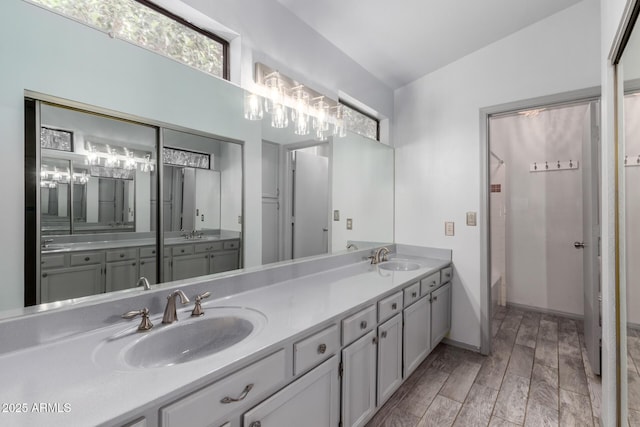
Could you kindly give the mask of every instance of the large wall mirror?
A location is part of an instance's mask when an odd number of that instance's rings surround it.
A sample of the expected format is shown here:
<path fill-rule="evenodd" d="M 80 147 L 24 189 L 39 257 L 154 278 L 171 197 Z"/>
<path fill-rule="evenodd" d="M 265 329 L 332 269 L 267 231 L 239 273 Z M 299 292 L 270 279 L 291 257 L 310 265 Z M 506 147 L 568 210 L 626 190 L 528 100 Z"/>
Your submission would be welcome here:
<path fill-rule="evenodd" d="M 621 220 L 621 258 L 624 262 L 620 282 L 622 297 L 620 302 L 621 318 L 620 356 L 622 360 L 620 381 L 622 385 L 622 416 L 627 418 L 630 426 L 640 425 L 640 267 L 637 261 L 640 254 L 640 172 L 640 31 L 637 22 L 630 22 L 629 38 L 618 66 L 618 71 L 622 85 L 617 91 L 624 96 L 618 103 L 621 108 L 619 119 L 620 136 L 619 141 L 619 161 Z M 640 2 L 636 2 L 636 10 L 640 10 Z"/>
<path fill-rule="evenodd" d="M 5 199 L 19 202 L 0 213 L 0 220 L 17 226 L 6 235 L 10 245 L 24 250 L 9 251 L 0 261 L 6 281 L 0 308 L 4 316 L 35 312 L 19 310 L 28 305 L 73 299 L 74 305 L 108 292 L 131 292 L 142 275 L 154 284 L 297 258 L 339 252 L 367 246 L 367 242 L 393 243 L 394 148 L 354 133 L 317 142 L 312 136 L 296 136 L 292 124 L 283 129 L 273 128 L 267 112 L 261 122 L 246 120 L 243 109 L 245 91 L 232 83 L 214 77 L 24 1 L 2 2 L 1 11 L 14 19 L 0 30 L 8 41 L 20 26 L 29 25 L 33 32 L 5 52 L 6 65 L 0 87 L 0 122 L 8 167 L 2 171 L 14 178 L 26 174 L 25 185 L 3 188 Z M 295 208 L 289 168 L 308 168 L 305 185 L 299 180 L 298 201 L 305 198 L 324 203 L 305 220 Z M 37 225 L 31 231 L 21 226 L 23 219 Z M 292 214 L 298 213 L 297 230 L 291 226 Z M 271 157 L 276 164 L 272 169 L 262 167 Z M 54 302 L 37 310 L 65 306 Z"/>

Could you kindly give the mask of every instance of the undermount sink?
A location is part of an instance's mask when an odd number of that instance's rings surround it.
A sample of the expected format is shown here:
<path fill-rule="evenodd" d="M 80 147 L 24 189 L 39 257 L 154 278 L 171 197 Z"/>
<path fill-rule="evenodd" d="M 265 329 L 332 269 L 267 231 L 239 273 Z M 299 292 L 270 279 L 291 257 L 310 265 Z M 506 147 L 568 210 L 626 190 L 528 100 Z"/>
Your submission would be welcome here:
<path fill-rule="evenodd" d="M 418 263 L 407 260 L 394 259 L 392 260 L 386 261 L 378 264 L 379 268 L 386 270 L 397 271 L 411 271 L 419 269 L 421 267 Z"/>
<path fill-rule="evenodd" d="M 178 313 L 181 320 L 169 325 L 162 324 L 160 319 L 153 319 L 155 325 L 150 331 L 141 333 L 128 330 L 126 334 L 113 337 L 98 347 L 93 358 L 99 363 L 115 364 L 122 368 L 153 368 L 170 366 L 196 360 L 220 352 L 244 341 L 258 333 L 266 323 L 266 317 L 261 313 L 252 309 L 227 307 L 221 308 L 205 308 L 204 317 L 189 317 L 189 312 Z"/>

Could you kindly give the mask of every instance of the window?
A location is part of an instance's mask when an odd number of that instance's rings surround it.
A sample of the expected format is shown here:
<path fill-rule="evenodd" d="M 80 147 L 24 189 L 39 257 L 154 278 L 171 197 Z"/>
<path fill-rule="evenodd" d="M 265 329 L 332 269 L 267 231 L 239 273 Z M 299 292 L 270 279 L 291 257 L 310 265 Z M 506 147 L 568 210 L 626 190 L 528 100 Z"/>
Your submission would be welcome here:
<path fill-rule="evenodd" d="M 228 42 L 209 32 L 197 27 L 176 15 L 146 0 L 27 0 L 106 33 L 112 36 L 129 42 L 220 78 L 228 79 Z"/>
<path fill-rule="evenodd" d="M 379 141 L 379 120 L 365 113 L 342 100 L 338 101 L 343 107 L 345 121 L 345 125 L 347 130 L 372 139 Z"/>

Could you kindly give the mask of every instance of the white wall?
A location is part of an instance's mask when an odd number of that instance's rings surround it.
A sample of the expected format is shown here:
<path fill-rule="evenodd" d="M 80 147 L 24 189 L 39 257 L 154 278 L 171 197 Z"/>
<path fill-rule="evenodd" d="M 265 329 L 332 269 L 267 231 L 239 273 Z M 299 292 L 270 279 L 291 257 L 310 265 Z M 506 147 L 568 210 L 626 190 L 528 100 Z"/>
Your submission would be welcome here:
<path fill-rule="evenodd" d="M 220 155 L 220 203 L 221 207 L 220 226 L 221 230 L 242 231 L 242 225 L 237 219 L 242 216 L 242 148 L 236 144 L 226 144 L 221 146 Z M 245 209 L 246 221 L 255 220 L 255 214 L 249 210 L 260 208 L 259 223 L 261 227 L 261 167 L 256 181 L 245 181 L 245 191 L 258 194 L 260 198 L 256 200 L 252 198 L 252 203 L 248 203 L 245 197 Z M 258 252 L 261 258 L 261 234 L 257 236 L 242 236 L 250 238 L 242 240 L 244 245 L 260 243 L 260 248 L 251 248 L 252 252 Z M 246 223 L 245 233 L 255 229 L 255 224 Z M 260 264 L 261 261 L 251 260 L 252 264 L 245 262 L 245 266 Z M 255 185 L 258 189 L 250 189 L 250 185 Z M 255 141 L 259 146 L 262 141 Z M 248 167 L 244 167 L 246 172 Z"/>
<path fill-rule="evenodd" d="M 508 186 L 506 193 L 506 262 L 507 302 L 578 315 L 583 315 L 583 283 L 582 252 L 573 248 L 573 242 L 583 240 L 582 217 L 582 142 L 588 104 L 544 110 L 536 115 L 527 116 L 520 114 L 492 118 L 490 122 L 490 144 L 499 146 L 506 162 L 506 179 Z M 580 169 L 553 171 L 554 161 L 576 161 Z M 551 165 L 551 172 L 530 172 L 530 165 L 536 161 L 543 169 L 545 160 Z"/>
<path fill-rule="evenodd" d="M 600 80 L 599 67 L 599 1 L 585 0 L 580 3 L 467 56 L 396 91 L 395 96 L 395 121 L 393 137 L 396 148 L 396 200 L 395 237 L 397 242 L 451 248 L 455 268 L 453 292 L 453 322 L 450 338 L 474 346 L 480 346 L 480 250 L 480 227 L 466 227 L 464 223 L 466 211 L 479 211 L 480 201 L 480 135 L 479 110 L 484 107 L 599 85 Z M 456 221 L 456 236 L 444 237 L 444 221 Z"/>
<path fill-rule="evenodd" d="M 394 157 L 392 148 L 356 134 L 349 132 L 346 138 L 334 138 L 333 143 L 332 188 L 332 210 L 340 210 L 340 221 L 332 221 L 332 240 L 331 251 L 345 250 L 348 240 L 358 241 L 393 242 L 393 215 Z M 353 218 L 353 230 L 346 230 L 346 218 Z"/>

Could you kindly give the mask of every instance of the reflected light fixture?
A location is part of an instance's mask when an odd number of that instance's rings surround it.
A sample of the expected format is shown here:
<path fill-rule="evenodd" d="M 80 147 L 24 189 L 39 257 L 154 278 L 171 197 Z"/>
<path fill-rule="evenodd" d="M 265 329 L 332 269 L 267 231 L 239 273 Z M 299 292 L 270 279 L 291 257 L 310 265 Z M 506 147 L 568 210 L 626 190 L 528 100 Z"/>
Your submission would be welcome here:
<path fill-rule="evenodd" d="M 259 95 L 246 91 L 244 98 L 244 115 L 245 119 L 252 120 L 262 120 L 263 116 L 263 112 L 262 101 Z"/>

